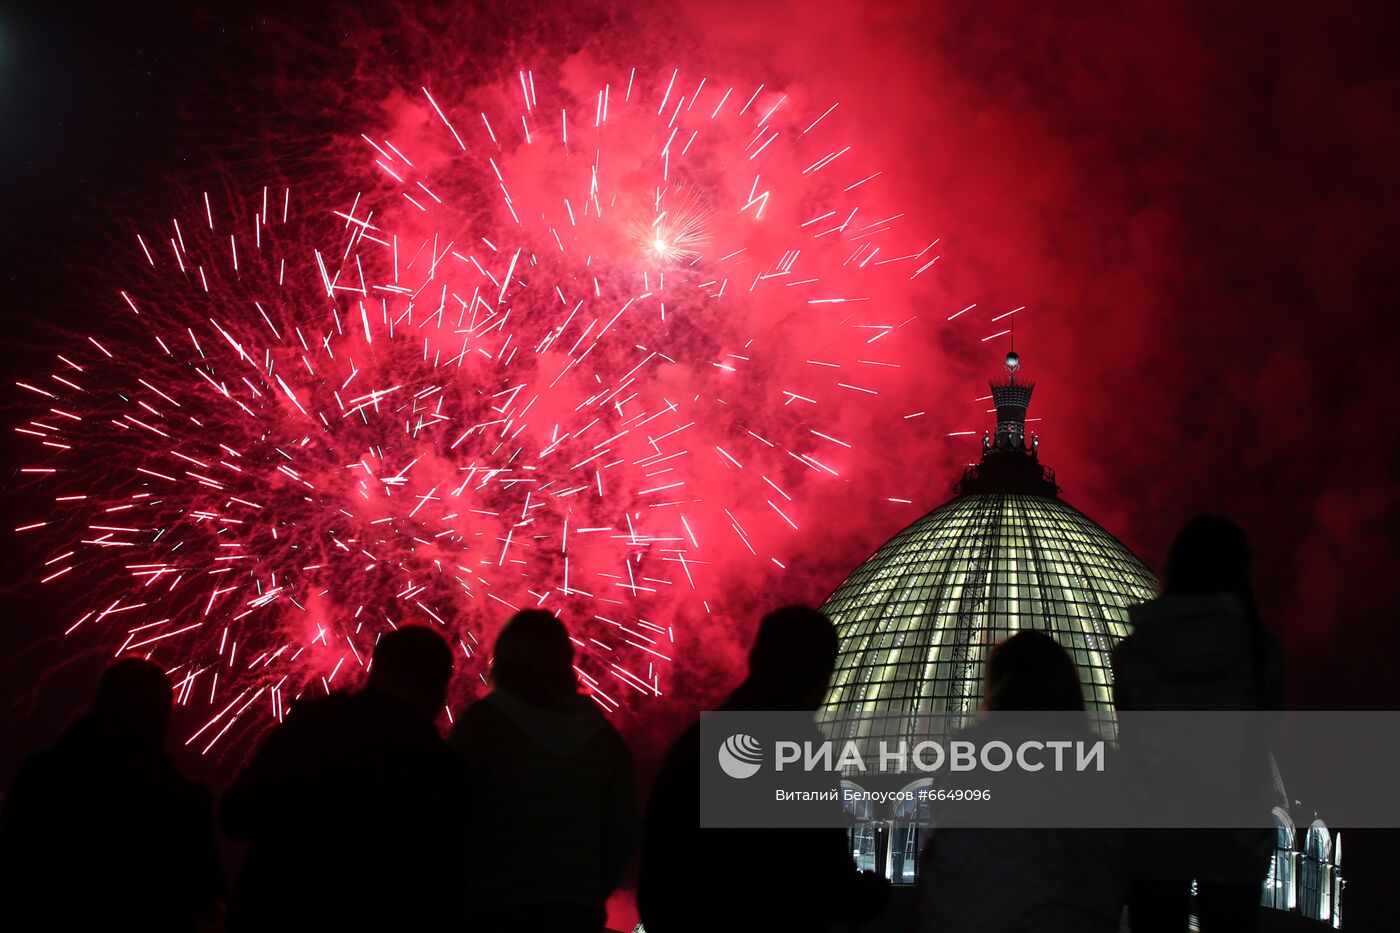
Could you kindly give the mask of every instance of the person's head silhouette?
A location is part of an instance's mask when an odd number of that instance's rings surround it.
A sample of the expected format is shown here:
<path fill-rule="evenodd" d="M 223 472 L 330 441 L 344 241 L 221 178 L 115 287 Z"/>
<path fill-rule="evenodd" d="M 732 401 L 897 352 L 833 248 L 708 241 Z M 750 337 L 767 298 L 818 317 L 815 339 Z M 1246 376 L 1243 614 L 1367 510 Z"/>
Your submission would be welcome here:
<path fill-rule="evenodd" d="M 832 623 L 822 612 L 803 606 L 790 606 L 771 612 L 762 619 L 750 653 L 747 685 L 776 709 L 815 710 L 820 706 L 829 685 L 840 643 Z"/>
<path fill-rule="evenodd" d="M 495 643 L 491 674 L 493 686 L 536 706 L 559 707 L 572 703 L 578 692 L 577 678 L 573 669 L 574 647 L 562 622 L 550 612 L 542 610 L 523 610 L 511 617 L 500 632 Z"/>
<path fill-rule="evenodd" d="M 117 661 L 105 670 L 99 682 L 93 705 L 94 717 L 107 733 L 118 739 L 154 748 L 162 747 L 167 737 L 173 702 L 173 689 L 170 679 L 160 667 L 144 659 L 131 657 Z"/>
<path fill-rule="evenodd" d="M 1035 630 L 1021 630 L 992 649 L 986 665 L 986 693 L 985 708 L 991 711 L 1084 711 L 1084 703 L 1078 675 L 1074 662 L 1064 648 L 1049 635 Z"/>
<path fill-rule="evenodd" d="M 433 718 L 445 703 L 447 688 L 453 672 L 453 659 L 451 650 L 443 637 L 433 630 L 424 626 L 405 626 L 382 636 L 375 647 L 371 669 L 365 688 L 388 693 L 411 703 Z"/>
<path fill-rule="evenodd" d="M 1168 594 L 1195 595 L 1219 593 L 1232 593 L 1248 601 L 1251 592 L 1250 573 L 1250 549 L 1245 535 L 1238 525 L 1226 518 L 1211 514 L 1201 514 L 1189 521 L 1177 535 L 1168 552 L 1163 575 L 1163 591 Z"/>

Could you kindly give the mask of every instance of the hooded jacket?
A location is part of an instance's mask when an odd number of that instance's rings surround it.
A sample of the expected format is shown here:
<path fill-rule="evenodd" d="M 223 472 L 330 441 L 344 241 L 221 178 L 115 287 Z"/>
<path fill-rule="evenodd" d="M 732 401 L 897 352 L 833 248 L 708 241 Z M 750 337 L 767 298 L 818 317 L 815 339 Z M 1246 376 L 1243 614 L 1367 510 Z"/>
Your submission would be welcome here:
<path fill-rule="evenodd" d="M 580 695 L 564 709 L 539 708 L 498 687 L 491 694 L 462 711 L 449 740 L 466 758 L 473 771 L 482 840 L 473 859 L 472 883 L 484 897 L 501 906 L 548 903 L 602 910 L 634 850 L 639 820 L 633 767 L 626 744 L 591 701 Z"/>

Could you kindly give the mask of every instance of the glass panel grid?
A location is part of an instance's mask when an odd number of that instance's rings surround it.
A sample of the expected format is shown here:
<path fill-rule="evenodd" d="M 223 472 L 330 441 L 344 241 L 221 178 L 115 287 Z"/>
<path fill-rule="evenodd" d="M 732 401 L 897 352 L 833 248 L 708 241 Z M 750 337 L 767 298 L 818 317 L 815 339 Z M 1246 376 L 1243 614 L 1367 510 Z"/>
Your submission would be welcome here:
<path fill-rule="evenodd" d="M 1101 716 L 1112 716 L 1110 649 L 1128 632 L 1128 608 L 1154 597 L 1157 583 L 1146 566 L 1095 522 L 1059 499 L 1027 494 L 990 493 L 957 498 L 908 526 L 852 572 L 822 607 L 838 627 L 842 646 L 826 708 L 833 711 L 916 715 L 949 712 L 949 697 L 968 696 L 974 706 L 983 697 L 982 664 L 992 645 L 1027 627 L 1048 632 L 1070 653 L 1078 667 L 1087 708 Z M 971 665 L 956 665 L 953 655 L 960 614 L 970 624 Z M 968 579 L 980 563 L 982 579 Z"/>

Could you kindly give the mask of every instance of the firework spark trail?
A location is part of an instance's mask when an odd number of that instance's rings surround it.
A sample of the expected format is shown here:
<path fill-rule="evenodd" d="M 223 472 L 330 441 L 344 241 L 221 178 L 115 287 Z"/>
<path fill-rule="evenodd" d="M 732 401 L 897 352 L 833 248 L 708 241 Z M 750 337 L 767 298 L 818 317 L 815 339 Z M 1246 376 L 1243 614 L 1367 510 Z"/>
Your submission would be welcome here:
<path fill-rule="evenodd" d="M 138 271 L 118 294 L 130 340 L 81 339 L 45 378 L 20 382 L 42 411 L 19 428 L 51 455 L 24 469 L 55 492 L 49 518 L 16 530 L 55 537 L 40 583 L 96 586 L 67 631 L 98 628 L 116 651 L 148 654 L 169 668 L 190 716 L 187 743 L 206 752 L 255 715 L 280 719 L 301 694 L 347 686 L 367 665 L 376 636 L 396 624 L 425 623 L 443 628 L 478 679 L 498 621 L 520 607 L 545 606 L 571 622 L 584 689 L 605 710 L 664 691 L 676 640 L 673 624 L 693 606 L 707 613 L 720 586 L 708 566 L 735 551 L 781 571 L 803 523 L 802 487 L 839 478 L 853 444 L 831 425 L 841 406 L 878 404 L 879 341 L 909 322 L 883 319 L 865 284 L 915 278 L 935 260 L 934 245 L 904 249 L 891 238 L 898 215 L 867 206 L 875 171 L 839 133 L 835 102 L 801 113 L 781 91 L 666 70 L 651 89 L 626 71 L 597 87 L 544 86 L 529 70 L 460 101 L 421 87 L 387 131 L 358 137 L 371 182 L 338 204 L 299 204 L 296 190 L 266 188 L 219 211 L 211 197 L 138 241 Z"/>

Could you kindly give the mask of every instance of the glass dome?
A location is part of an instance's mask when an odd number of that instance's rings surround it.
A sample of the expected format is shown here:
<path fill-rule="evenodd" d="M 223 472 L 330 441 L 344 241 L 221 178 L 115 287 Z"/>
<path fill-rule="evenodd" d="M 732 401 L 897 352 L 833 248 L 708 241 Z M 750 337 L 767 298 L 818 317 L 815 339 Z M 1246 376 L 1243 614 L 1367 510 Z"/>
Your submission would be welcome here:
<path fill-rule="evenodd" d="M 911 524 L 857 567 L 822 607 L 838 628 L 842 646 L 826 708 L 835 713 L 877 712 L 901 716 L 969 712 L 982 698 L 982 664 L 989 648 L 1022 628 L 1044 630 L 1070 652 L 1079 670 L 1087 708 L 1101 714 L 1112 713 L 1110 649 L 1128 633 L 1128 608 L 1155 596 L 1156 580 L 1146 566 L 1103 528 L 1056 496 L 1030 492 L 989 491 L 962 495 Z"/>

